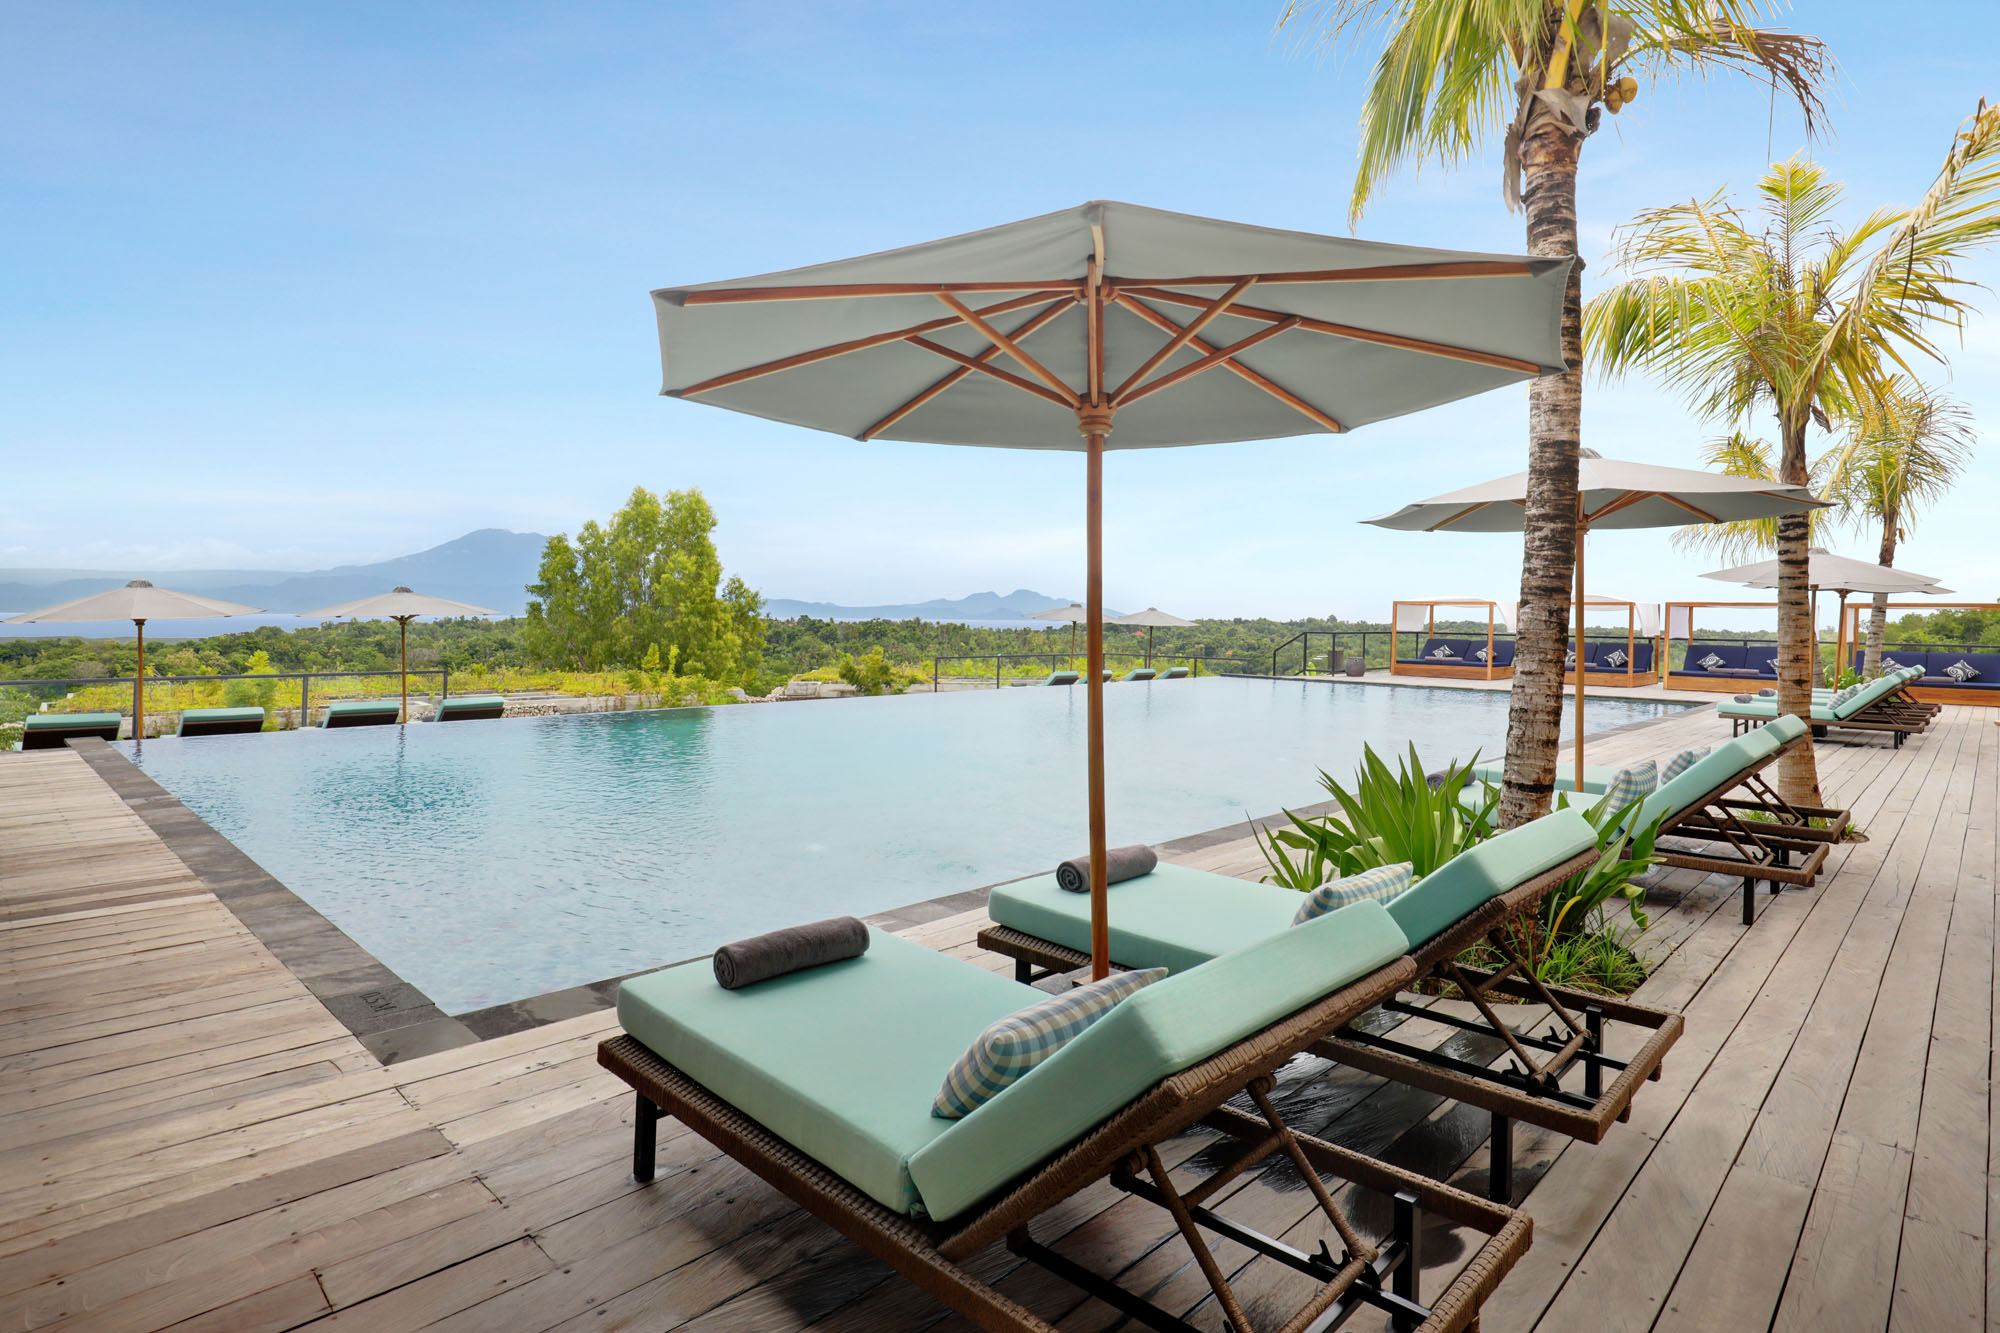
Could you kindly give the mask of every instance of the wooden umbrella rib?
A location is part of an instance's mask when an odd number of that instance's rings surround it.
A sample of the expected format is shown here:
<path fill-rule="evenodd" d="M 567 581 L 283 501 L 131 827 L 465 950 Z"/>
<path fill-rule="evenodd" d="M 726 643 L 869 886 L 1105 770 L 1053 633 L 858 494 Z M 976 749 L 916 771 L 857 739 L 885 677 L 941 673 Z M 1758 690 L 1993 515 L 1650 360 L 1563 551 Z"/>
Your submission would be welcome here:
<path fill-rule="evenodd" d="M 962 322 L 957 316 L 942 316 L 936 319 L 807 351 L 726 373 L 673 392 L 670 396 L 686 398 L 816 362 L 954 327 Z M 1073 301 L 1074 297 L 1067 293 L 1039 291 L 986 306 L 979 313 L 983 316 L 994 316 L 1048 301 L 1061 305 Z"/>
<path fill-rule="evenodd" d="M 860 297 L 1039 291 L 1081 293 L 1084 281 L 1076 278 L 952 283 L 870 283 L 722 289 L 686 292 L 680 298 L 686 306 L 804 300 L 842 299 Z"/>
<path fill-rule="evenodd" d="M 1487 507 L 1491 502 L 1479 502 L 1457 512 L 1426 529 L 1433 532 L 1447 529 L 1457 522 Z"/>
<path fill-rule="evenodd" d="M 975 356 L 962 353 L 925 338 L 918 337 L 907 340 L 913 345 L 969 368 L 986 374 L 1065 408 L 1075 408 L 1074 398 L 1066 398 L 1043 386 L 1025 378 L 991 365 Z"/>
<path fill-rule="evenodd" d="M 997 328 L 951 293 L 941 292 L 936 294 L 938 300 L 968 324 L 1042 381 L 1070 407 L 1078 406 L 1081 400 L 1074 390 L 1033 356 L 1022 349 L 1017 341 Z"/>
<path fill-rule="evenodd" d="M 1225 369 L 1333 433 L 1344 433 L 1344 426 L 1329 414 L 1253 369 L 1232 360 L 1222 363 Z M 1180 326 L 1167 316 L 1128 294 L 1118 293 L 1113 298 L 1120 305 L 1165 331 L 1177 331 Z M 1188 345 L 1197 351 L 1207 353 L 1217 350 L 1213 345 L 1198 337 L 1189 340 Z"/>
<path fill-rule="evenodd" d="M 1145 380 L 1146 376 L 1176 353 L 1230 306 L 1254 283 L 1254 278 L 1246 277 L 1233 284 L 1218 297 L 1205 305 L 1199 313 L 1142 363 L 1112 394 L 1113 401 L 1122 400 L 1129 391 Z"/>
<path fill-rule="evenodd" d="M 1646 491 L 1626 491 L 1594 512 L 1585 512 L 1583 516 L 1586 523 L 1595 523 L 1649 498 L 1655 498 L 1657 493 Z"/>
<path fill-rule="evenodd" d="M 1232 363 L 1234 358 L 1258 344 L 1298 327 L 1299 320 L 1291 319 L 1271 325 L 1224 347 L 1218 348 L 1202 358 L 1137 388 L 1113 401 L 1114 406 L 1121 407 L 1182 382 L 1219 364 Z"/>
<path fill-rule="evenodd" d="M 871 440 L 920 407 L 935 398 L 972 373 L 970 366 L 959 366 L 892 410 L 857 436 L 861 440 Z M 1065 299 L 1049 306 L 1022 324 L 1012 335 L 1018 340 L 1023 340 L 1046 325 L 1070 307 L 1071 302 Z M 974 360 L 988 361 L 999 355 L 1000 348 L 990 347 L 975 355 Z"/>
<path fill-rule="evenodd" d="M 1539 374 L 1542 368 L 1539 364 L 1519 358 L 1484 352 L 1402 335 L 1367 329 L 1240 304 L 1232 307 L 1229 314 L 1270 322 L 1292 319 L 1300 321 L 1297 326 L 1311 332 L 1530 374 Z M 1201 298 L 1152 286 L 1128 287 L 1122 291 L 1169 303 L 1194 307 L 1204 306 L 1209 303 Z"/>
<path fill-rule="evenodd" d="M 1707 523 L 1712 523 L 1720 521 L 1717 516 L 1671 495 L 1658 493 L 1659 498 L 1694 515 L 1701 521 Z"/>

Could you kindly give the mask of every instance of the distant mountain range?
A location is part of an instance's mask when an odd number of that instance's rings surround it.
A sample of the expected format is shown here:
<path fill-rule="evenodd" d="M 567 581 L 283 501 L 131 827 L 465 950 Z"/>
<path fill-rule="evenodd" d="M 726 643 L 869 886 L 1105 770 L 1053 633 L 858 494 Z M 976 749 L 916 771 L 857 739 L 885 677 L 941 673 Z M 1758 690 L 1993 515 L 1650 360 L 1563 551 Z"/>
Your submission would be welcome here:
<path fill-rule="evenodd" d="M 491 608 L 508 616 L 524 612 L 527 585 L 535 579 L 546 536 L 484 528 L 422 552 L 370 564 L 349 565 L 313 572 L 240 570 L 120 571 L 0 569 L 0 612 L 14 613 L 82 597 L 143 577 L 177 590 L 248 604 L 277 614 L 303 611 L 373 595 L 400 585 L 433 595 Z M 778 598 L 766 600 L 766 613 L 775 619 L 811 618 L 846 621 L 877 619 L 998 622 L 1022 620 L 1030 613 L 1069 605 L 1071 600 L 1021 589 L 1007 594 L 988 592 L 911 604 L 852 606 Z"/>
<path fill-rule="evenodd" d="M 955 599 L 935 599 L 920 603 L 865 606 L 854 606 L 776 598 L 765 600 L 766 614 L 775 619 L 791 620 L 803 616 L 826 620 L 843 621 L 919 619 L 929 621 L 1004 621 L 1025 619 L 1030 613 L 1069 606 L 1073 599 L 1054 597 L 1022 588 L 1010 593 L 982 592 Z"/>
<path fill-rule="evenodd" d="M 0 570 L 0 609 L 16 612 L 70 600 L 115 587 L 141 576 L 176 590 L 248 604 L 275 612 L 297 612 L 357 599 L 401 586 L 517 616 L 526 608 L 526 585 L 534 580 L 547 538 L 538 534 L 484 528 L 422 552 L 370 564 L 342 566 L 322 571 L 184 570 L 150 574 L 143 571 Z"/>

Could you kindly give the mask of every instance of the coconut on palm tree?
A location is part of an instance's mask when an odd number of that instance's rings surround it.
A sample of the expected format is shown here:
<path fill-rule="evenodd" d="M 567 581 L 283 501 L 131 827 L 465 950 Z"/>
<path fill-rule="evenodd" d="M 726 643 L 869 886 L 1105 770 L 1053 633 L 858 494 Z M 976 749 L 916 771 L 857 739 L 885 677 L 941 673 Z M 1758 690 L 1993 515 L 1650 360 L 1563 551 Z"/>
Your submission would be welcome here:
<path fill-rule="evenodd" d="M 1723 423 L 1747 424 L 1759 411 L 1775 417 L 1780 445 L 1778 479 L 1791 484 L 1808 483 L 1808 430 L 1856 413 L 1912 355 L 1944 359 L 1932 339 L 1940 325 L 1963 326 L 1972 282 L 1954 275 L 1954 263 L 2000 238 L 2000 109 L 1982 103 L 1956 136 L 1934 184 L 1915 209 L 1877 211 L 1849 230 L 1833 225 L 1843 190 L 1812 162 L 1798 158 L 1772 166 L 1759 183 L 1760 206 L 1748 214 L 1722 195 L 1644 212 L 1622 234 L 1616 258 L 1636 275 L 1593 299 L 1585 313 L 1585 337 L 1607 378 L 1646 369 L 1684 393 L 1697 413 Z M 1808 717 L 1816 636 L 1808 603 L 1808 522 L 1798 515 L 1779 520 L 1778 708 Z M 1795 804 L 1822 804 L 1811 746 L 1802 744 L 1780 763 L 1781 788 Z"/>
<path fill-rule="evenodd" d="M 1504 158 L 1503 197 L 1526 215 L 1528 251 L 1541 257 L 1577 253 L 1576 175 L 1584 141 L 1599 125 L 1603 109 L 1616 114 L 1639 95 L 1641 81 L 1681 71 L 1745 70 L 1793 95 L 1812 124 L 1829 63 L 1818 39 L 1754 26 L 1779 8 L 1768 0 L 1629 0 L 1616 4 L 1569 0 L 1293 0 L 1280 23 L 1314 29 L 1327 44 L 1380 37 L 1380 53 L 1362 112 L 1362 139 L 1350 210 L 1355 219 L 1388 175 L 1424 161 L 1463 162 L 1498 142 Z M 1581 296 L 1577 269 L 1572 268 L 1564 305 L 1561 340 L 1567 372 L 1533 381 L 1529 395 L 1529 482 L 1515 664 L 1500 822 L 1510 827 L 1547 810 L 1556 770 L 1571 584 L 1577 545 L 1577 462 L 1581 431 Z"/>

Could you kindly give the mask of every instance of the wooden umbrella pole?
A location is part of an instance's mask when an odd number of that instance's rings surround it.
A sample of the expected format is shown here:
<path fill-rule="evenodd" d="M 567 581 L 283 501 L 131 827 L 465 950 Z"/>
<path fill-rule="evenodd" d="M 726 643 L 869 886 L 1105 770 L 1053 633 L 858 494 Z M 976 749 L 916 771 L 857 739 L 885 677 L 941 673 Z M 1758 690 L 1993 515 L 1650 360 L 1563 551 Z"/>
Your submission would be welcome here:
<path fill-rule="evenodd" d="M 1574 759 L 1574 791 L 1579 801 L 1584 789 L 1584 689 L 1585 667 L 1584 617 L 1585 611 L 1585 579 L 1584 560 L 1587 532 L 1582 511 L 1582 499 L 1579 493 L 1575 569 L 1575 648 Z"/>
<path fill-rule="evenodd" d="M 408 720 L 407 645 L 407 633 L 408 617 L 397 617 L 399 628 L 399 648 L 401 675 L 401 710 L 399 716 L 399 723 L 407 724 Z"/>
<path fill-rule="evenodd" d="M 1105 978 L 1109 973 L 1107 849 L 1103 697 L 1102 510 L 1102 477 L 1105 436 L 1110 428 L 1110 411 L 1088 406 L 1077 413 L 1087 443 L 1086 510 L 1087 577 L 1086 582 L 1086 651 L 1087 675 L 1088 819 L 1090 871 L 1092 980 Z"/>
<path fill-rule="evenodd" d="M 144 718 L 144 678 L 145 674 L 144 619 L 134 619 L 137 641 L 137 668 L 135 677 L 133 703 L 133 741 L 143 740 Z"/>

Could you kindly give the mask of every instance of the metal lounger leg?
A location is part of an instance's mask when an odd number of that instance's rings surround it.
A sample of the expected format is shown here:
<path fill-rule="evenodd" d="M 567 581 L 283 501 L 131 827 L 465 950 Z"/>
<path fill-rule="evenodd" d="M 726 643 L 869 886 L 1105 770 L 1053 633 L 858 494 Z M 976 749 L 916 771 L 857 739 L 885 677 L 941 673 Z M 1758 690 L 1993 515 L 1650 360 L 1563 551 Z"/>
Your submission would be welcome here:
<path fill-rule="evenodd" d="M 1489 1165 L 1488 1198 L 1496 1203 L 1507 1204 L 1511 1201 L 1513 1160 L 1512 1118 L 1495 1111 L 1491 1116 L 1491 1134 L 1489 1144 Z"/>
<path fill-rule="evenodd" d="M 648 1183 L 654 1178 L 657 1135 L 657 1123 L 664 1112 L 650 1101 L 644 1093 L 636 1093 L 633 1169 L 633 1177 L 640 1183 Z"/>
<path fill-rule="evenodd" d="M 1746 877 L 1743 882 L 1742 895 L 1742 924 L 1747 927 L 1755 923 L 1755 891 L 1757 880 L 1753 877 Z"/>
<path fill-rule="evenodd" d="M 1420 1223 L 1417 1197 L 1407 1192 L 1398 1192 L 1393 1199 L 1393 1235 L 1400 1244 L 1401 1257 L 1392 1277 L 1392 1291 L 1395 1296 L 1413 1305 L 1421 1305 L 1419 1284 L 1423 1263 L 1420 1245 Z M 1418 1322 L 1406 1315 L 1396 1314 L 1391 1319 L 1392 1328 L 1402 1333 L 1415 1328 Z"/>

